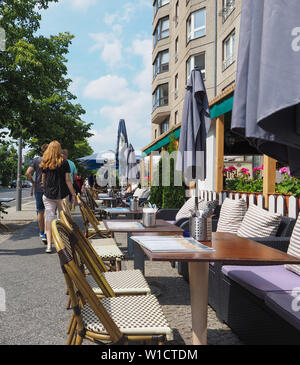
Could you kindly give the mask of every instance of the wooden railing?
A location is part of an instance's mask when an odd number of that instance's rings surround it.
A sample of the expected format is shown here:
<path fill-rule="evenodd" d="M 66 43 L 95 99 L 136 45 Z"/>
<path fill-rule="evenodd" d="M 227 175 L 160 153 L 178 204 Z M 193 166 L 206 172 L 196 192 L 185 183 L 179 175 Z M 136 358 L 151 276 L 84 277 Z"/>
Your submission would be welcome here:
<path fill-rule="evenodd" d="M 221 205 L 226 198 L 235 199 L 243 199 L 249 204 L 255 204 L 265 209 L 268 205 L 268 210 L 271 212 L 277 213 L 294 218 L 298 217 L 300 202 L 299 197 L 292 196 L 274 195 L 269 195 L 267 205 L 264 197 L 262 194 L 248 193 L 242 193 L 224 192 L 218 193 L 211 191 L 200 191 L 199 194 L 200 198 L 209 201 L 214 200 L 218 200 Z"/>

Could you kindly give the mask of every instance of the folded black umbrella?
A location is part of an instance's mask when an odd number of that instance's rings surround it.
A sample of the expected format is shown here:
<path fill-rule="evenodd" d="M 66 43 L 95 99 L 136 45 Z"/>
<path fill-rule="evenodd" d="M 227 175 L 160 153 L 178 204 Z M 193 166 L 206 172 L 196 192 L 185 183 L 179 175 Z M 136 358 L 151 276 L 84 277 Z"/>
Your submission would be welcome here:
<path fill-rule="evenodd" d="M 204 180 L 206 176 L 206 138 L 211 125 L 210 112 L 206 90 L 201 72 L 198 68 L 192 71 L 192 72 L 187 84 L 182 117 L 182 122 L 179 145 L 179 152 L 176 164 L 176 169 L 183 172 L 186 178 L 188 178 Z"/>
<path fill-rule="evenodd" d="M 244 136 L 263 153 L 289 165 L 292 175 L 300 177 L 300 42 L 300 30 L 299 26 L 300 0 L 252 0 L 242 2 L 242 9 L 236 83 L 231 127 L 233 131 Z"/>

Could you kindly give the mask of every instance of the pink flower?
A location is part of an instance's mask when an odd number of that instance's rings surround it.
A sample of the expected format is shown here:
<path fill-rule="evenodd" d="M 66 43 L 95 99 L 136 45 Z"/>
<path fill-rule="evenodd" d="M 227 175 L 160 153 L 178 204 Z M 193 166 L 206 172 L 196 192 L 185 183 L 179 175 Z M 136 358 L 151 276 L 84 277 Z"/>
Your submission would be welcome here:
<path fill-rule="evenodd" d="M 254 173 L 261 170 L 261 167 L 257 167 L 253 168 L 253 171 Z"/>
<path fill-rule="evenodd" d="M 230 171 L 236 171 L 237 169 L 233 166 L 229 166 L 227 170 Z"/>
<path fill-rule="evenodd" d="M 282 175 L 283 174 L 288 173 L 288 168 L 286 167 L 281 168 L 279 171 Z"/>
<path fill-rule="evenodd" d="M 264 169 L 264 165 L 263 164 L 260 168 L 262 171 Z"/>
<path fill-rule="evenodd" d="M 222 171 L 223 175 L 225 172 L 228 172 L 228 169 L 224 168 Z"/>
<path fill-rule="evenodd" d="M 244 168 L 243 168 L 239 171 L 244 174 L 248 174 L 249 170 L 250 169 Z"/>

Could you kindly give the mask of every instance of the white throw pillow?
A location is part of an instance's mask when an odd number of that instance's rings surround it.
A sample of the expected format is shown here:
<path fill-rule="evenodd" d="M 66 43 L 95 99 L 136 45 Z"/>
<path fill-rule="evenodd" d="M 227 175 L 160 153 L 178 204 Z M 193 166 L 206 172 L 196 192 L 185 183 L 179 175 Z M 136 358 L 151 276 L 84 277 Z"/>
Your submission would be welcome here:
<path fill-rule="evenodd" d="M 182 207 L 181 207 L 176 216 L 175 219 L 178 220 L 182 218 L 188 218 L 192 216 L 191 209 L 194 213 L 195 209 L 195 198 L 193 197 L 189 199 L 188 199 Z M 199 204 L 202 202 L 204 202 L 204 200 L 199 200 Z"/>
<path fill-rule="evenodd" d="M 245 200 L 241 199 L 237 200 L 233 200 L 228 198 L 226 198 L 222 205 L 218 222 L 217 228 L 217 232 L 227 232 L 231 233 L 236 234 L 240 226 L 245 215 L 247 209 L 247 205 Z"/>
<path fill-rule="evenodd" d="M 298 258 L 300 258 L 300 214 L 299 214 L 291 236 L 289 247 L 287 253 Z M 299 275 L 300 275 L 300 265 L 296 265 L 289 264 L 285 265 L 286 268 L 287 269 Z"/>
<path fill-rule="evenodd" d="M 275 236 L 278 230 L 282 217 L 281 215 L 276 213 L 272 213 L 253 204 L 251 204 L 248 209 L 246 213 L 239 229 L 238 230 L 237 235 L 241 237 L 264 237 Z"/>

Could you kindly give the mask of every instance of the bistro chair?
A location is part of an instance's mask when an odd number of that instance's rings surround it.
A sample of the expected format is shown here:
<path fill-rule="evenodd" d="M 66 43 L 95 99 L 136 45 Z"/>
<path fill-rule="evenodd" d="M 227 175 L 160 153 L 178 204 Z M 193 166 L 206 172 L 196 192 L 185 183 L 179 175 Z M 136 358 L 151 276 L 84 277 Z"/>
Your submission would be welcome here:
<path fill-rule="evenodd" d="M 101 257 L 98 253 L 98 250 L 94 248 L 75 222 L 66 216 L 61 211 L 61 222 L 72 232 L 73 232 L 77 239 L 76 244 L 77 244 L 76 248 L 79 248 L 78 253 L 82 261 L 87 267 L 89 271 L 91 266 L 96 270 L 95 275 L 103 276 L 112 287 L 116 295 L 146 294 L 147 295 L 151 293 L 151 291 L 143 275 L 140 270 L 126 270 L 109 272 Z M 95 292 L 100 295 L 103 293 L 95 287 Z M 95 280 L 93 279 L 88 283 L 95 284 Z"/>
<path fill-rule="evenodd" d="M 96 236 L 100 236 L 102 238 L 106 238 L 110 237 L 110 233 L 105 227 L 103 222 L 99 221 L 93 212 L 87 204 L 83 201 L 79 195 L 77 195 L 77 200 L 81 213 L 85 230 L 86 237 L 88 238 L 92 238 Z"/>
<path fill-rule="evenodd" d="M 93 240 L 94 242 L 90 244 L 88 240 L 84 235 L 77 225 L 76 225 L 82 236 L 85 238 L 89 245 L 93 247 L 93 249 L 106 266 L 111 271 L 121 270 L 121 262 L 125 257 L 124 253 L 120 250 L 113 238 L 97 239 Z M 65 206 L 63 205 L 61 210 L 60 217 L 69 229 L 73 230 L 75 226 L 75 223 L 72 217 L 72 215 L 68 215 L 65 210 Z M 108 271 L 106 267 L 106 271 Z"/>
<path fill-rule="evenodd" d="M 61 222 L 75 235 L 74 239 L 76 243 L 75 250 L 71 251 L 75 262 L 86 276 L 88 282 L 97 296 L 101 297 L 106 296 L 135 295 L 148 295 L 152 293 L 143 275 L 140 270 L 132 270 L 108 272 L 105 264 L 91 245 L 77 225 L 73 220 L 66 216 L 61 211 Z M 68 328 L 69 338 L 68 342 L 71 342 L 71 339 L 74 333 L 74 318 L 72 317 Z M 69 310 L 71 303 L 71 297 L 69 296 L 67 307 Z M 85 270 L 85 267 L 89 271 L 89 275 Z M 99 280 L 103 285 L 99 284 Z M 68 291 L 66 295 L 70 295 Z M 97 280 L 93 277 L 96 276 Z"/>
<path fill-rule="evenodd" d="M 82 252 L 77 245 L 78 240 L 73 232 L 72 232 L 61 222 L 54 220 L 52 224 L 53 239 L 59 258 L 67 287 L 70 294 L 75 321 L 74 335 L 71 340 L 70 344 L 81 345 L 84 338 L 98 344 L 109 345 L 117 345 L 126 344 L 130 341 L 152 342 L 158 344 L 164 344 L 165 340 L 173 340 L 172 331 L 168 324 L 161 308 L 155 296 L 151 295 L 127 296 L 116 297 L 113 291 L 109 292 L 109 288 L 105 282 L 103 276 L 95 276 L 94 278 L 99 286 L 108 296 L 105 298 L 99 299 L 87 281 L 86 277 L 74 259 L 74 251 Z M 90 266 L 91 271 L 94 272 L 94 267 Z"/>

